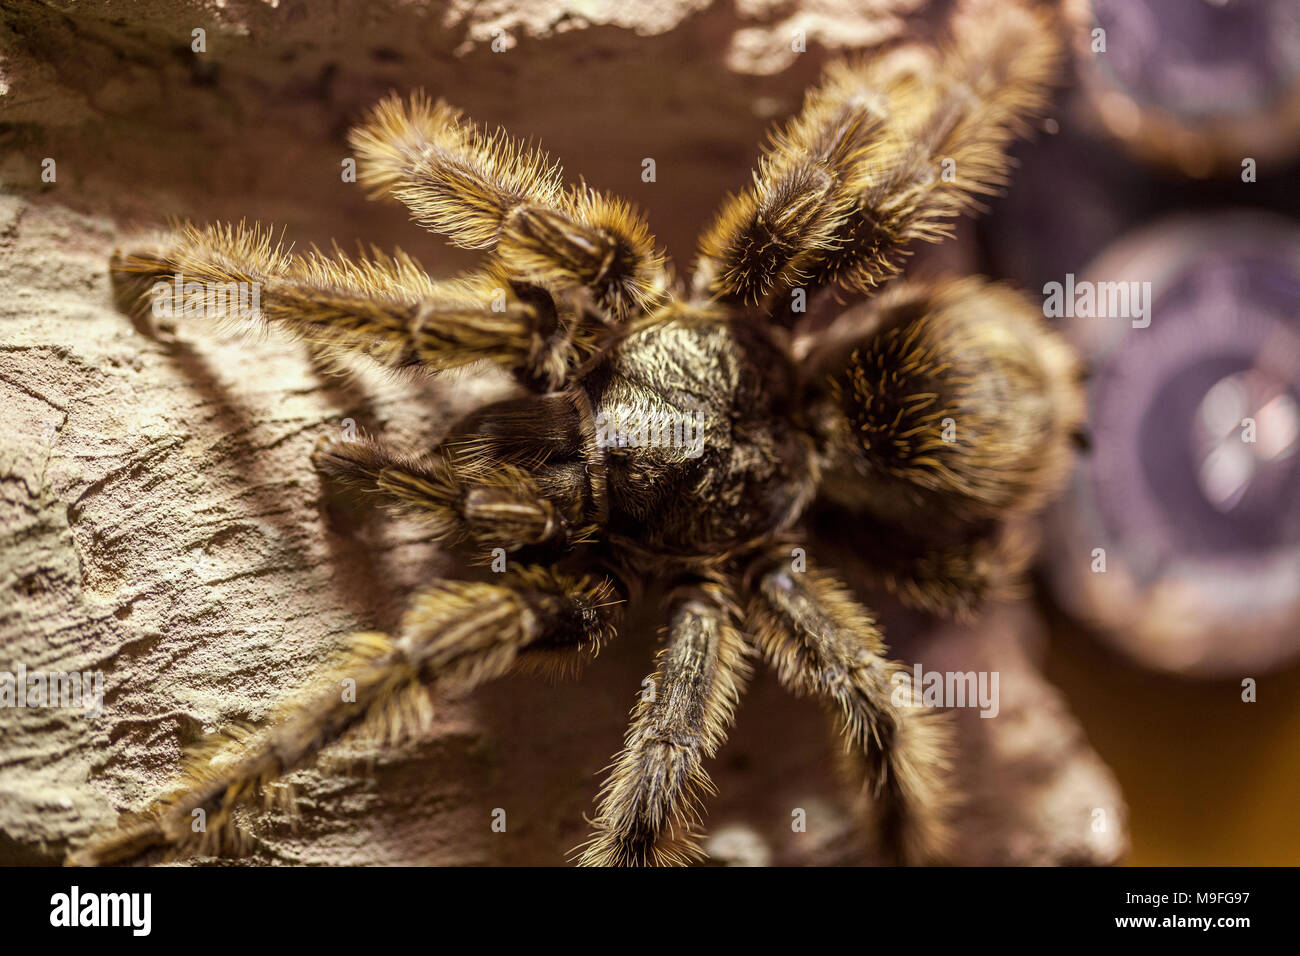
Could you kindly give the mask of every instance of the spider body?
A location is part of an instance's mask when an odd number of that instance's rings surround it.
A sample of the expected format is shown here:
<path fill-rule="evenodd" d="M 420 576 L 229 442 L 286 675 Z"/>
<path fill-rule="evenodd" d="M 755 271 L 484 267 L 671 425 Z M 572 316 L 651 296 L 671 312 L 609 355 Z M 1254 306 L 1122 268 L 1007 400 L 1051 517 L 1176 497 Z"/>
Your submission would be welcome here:
<path fill-rule="evenodd" d="M 246 283 L 260 290 L 260 312 L 233 318 L 265 322 L 303 340 L 322 358 L 361 355 L 384 364 L 436 372 L 487 361 L 513 373 L 520 393 L 467 416 L 438 447 L 411 455 L 377 438 L 321 443 L 313 460 L 322 477 L 423 515 L 435 536 L 490 570 L 471 580 L 436 580 L 414 595 L 395 633 L 358 633 L 337 665 L 290 698 L 266 729 L 214 740 L 139 820 L 78 850 L 75 863 L 127 860 L 160 845 L 172 852 L 223 849 L 237 807 L 342 735 L 362 728 L 391 739 L 423 728 L 439 693 L 461 693 L 515 669 L 572 669 L 613 637 L 618 606 L 652 576 L 667 590 L 665 641 L 604 786 L 583 864 L 685 863 L 697 859 L 701 798 L 712 789 L 703 763 L 720 748 L 754 661 L 763 659 L 791 691 L 819 696 L 839 724 L 852 768 L 875 805 L 885 850 L 898 861 L 942 860 L 947 846 L 950 750 L 944 723 L 913 699 L 908 671 L 890 658 L 871 613 L 828 571 L 792 556 L 792 544 L 810 545 L 815 510 L 848 529 L 881 584 L 912 606 L 962 615 L 1013 589 L 1029 558 L 1022 524 L 1063 482 L 1082 407 L 1076 361 L 1031 305 L 1010 290 L 972 279 L 895 288 L 806 335 L 790 302 L 811 294 L 870 293 L 897 274 L 910 242 L 945 238 L 951 219 L 1005 182 L 1005 148 L 1044 109 L 1059 47 L 1053 24 L 1036 6 L 970 0 L 942 54 L 922 50 L 834 66 L 794 120 L 771 137 L 750 187 L 730 199 L 705 233 L 690 291 L 673 281 L 646 225 L 627 203 L 565 184 L 547 156 L 472 125 L 446 103 L 388 98 L 352 136 L 362 181 L 453 243 L 487 253 L 484 269 L 453 280 L 433 280 L 407 256 L 291 256 L 258 227 L 187 227 L 114 257 L 113 277 L 136 308 L 162 285 Z M 189 822 L 202 810 L 208 827 L 196 836 Z"/>
<path fill-rule="evenodd" d="M 599 421 L 619 425 L 634 443 L 606 445 L 604 464 L 610 506 L 609 531 L 665 558 L 707 558 L 760 545 L 793 524 L 810 498 L 816 477 L 811 442 L 795 420 L 799 385 L 793 361 L 759 325 L 708 313 L 681 316 L 651 327 L 622 342 L 586 385 Z"/>

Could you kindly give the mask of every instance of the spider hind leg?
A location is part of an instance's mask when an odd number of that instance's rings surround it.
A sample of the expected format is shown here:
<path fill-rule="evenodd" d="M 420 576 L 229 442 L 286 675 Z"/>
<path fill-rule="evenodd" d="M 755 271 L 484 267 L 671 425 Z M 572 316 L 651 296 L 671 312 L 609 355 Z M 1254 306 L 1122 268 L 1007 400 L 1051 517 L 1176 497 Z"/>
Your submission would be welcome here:
<path fill-rule="evenodd" d="M 737 628 L 739 612 L 725 588 L 715 583 L 680 592 L 672 608 L 667 643 L 658 656 L 658 667 L 646 683 L 633 713 L 623 751 L 617 756 L 602 791 L 592 839 L 579 848 L 582 865 L 683 865 L 701 858 L 698 836 L 702 797 L 715 792 L 702 760 L 715 754 L 723 742 L 749 672 L 749 648 Z"/>
<path fill-rule="evenodd" d="M 512 372 L 526 385 L 541 392 L 564 386 L 581 360 L 592 333 L 580 298 L 552 295 L 540 287 L 505 276 L 498 263 L 456 279 L 432 280 L 408 255 L 373 253 L 357 258 L 313 252 L 303 257 L 289 253 L 265 227 L 240 225 L 183 226 L 152 242 L 143 242 L 115 254 L 110 268 L 120 302 L 138 322 L 150 311 L 173 318 L 205 317 L 251 331 L 268 325 L 307 343 L 319 360 L 336 364 L 347 355 L 358 354 L 390 367 L 415 367 L 437 372 L 485 361 Z"/>
<path fill-rule="evenodd" d="M 942 860 L 949 844 L 947 819 L 952 800 L 947 783 L 950 745 L 947 725 L 938 713 L 917 706 L 905 668 L 886 657 L 887 649 L 872 617 L 835 578 L 813 568 L 798 574 L 781 567 L 769 567 L 758 579 L 747 613 L 746 627 L 783 685 L 795 693 L 819 696 L 837 716 L 843 735 L 849 764 L 859 772 L 865 788 L 878 806 L 885 853 L 897 863 L 934 863 Z"/>
<path fill-rule="evenodd" d="M 552 669 L 592 657 L 613 634 L 615 592 L 610 580 L 574 576 L 535 566 L 515 569 L 494 583 L 443 581 L 413 596 L 397 634 L 369 633 L 355 635 L 344 659 L 283 705 L 275 722 L 262 731 L 232 733 L 216 740 L 191 759 L 179 784 L 148 809 L 141 820 L 91 842 L 70 855 L 71 864 L 94 865 L 128 861 L 161 845 L 173 853 L 192 851 L 220 852 L 238 840 L 231 822 L 235 807 L 267 792 L 267 785 L 313 758 L 322 748 L 355 729 L 371 730 L 388 742 L 422 730 L 433 713 L 428 690 L 460 694 L 519 666 Z M 205 821 L 200 833 L 191 826 L 196 819 Z"/>

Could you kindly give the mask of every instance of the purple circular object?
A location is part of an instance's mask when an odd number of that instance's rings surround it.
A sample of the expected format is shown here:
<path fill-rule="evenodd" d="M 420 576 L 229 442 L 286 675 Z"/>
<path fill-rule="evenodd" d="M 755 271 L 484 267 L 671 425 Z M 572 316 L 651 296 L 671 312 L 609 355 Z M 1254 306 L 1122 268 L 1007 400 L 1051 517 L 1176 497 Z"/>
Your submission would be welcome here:
<path fill-rule="evenodd" d="M 1076 66 L 1088 99 L 1103 124 L 1133 151 L 1154 162 L 1175 166 L 1192 177 L 1239 169 L 1247 157 L 1262 163 L 1284 161 L 1300 151 L 1300 4 L 1294 0 L 1067 0 L 1068 18 L 1075 36 Z"/>
<path fill-rule="evenodd" d="M 1269 667 L 1300 652 L 1300 225 L 1259 214 L 1176 219 L 1142 231 L 1105 251 L 1077 283 L 1123 282 L 1146 300 L 1148 314 L 1066 319 L 1066 330 L 1093 370 L 1088 389 L 1092 449 L 1078 464 L 1070 498 L 1052 514 L 1051 576 L 1060 600 L 1072 612 L 1097 624 L 1114 642 L 1146 664 L 1174 671 L 1213 674 Z"/>

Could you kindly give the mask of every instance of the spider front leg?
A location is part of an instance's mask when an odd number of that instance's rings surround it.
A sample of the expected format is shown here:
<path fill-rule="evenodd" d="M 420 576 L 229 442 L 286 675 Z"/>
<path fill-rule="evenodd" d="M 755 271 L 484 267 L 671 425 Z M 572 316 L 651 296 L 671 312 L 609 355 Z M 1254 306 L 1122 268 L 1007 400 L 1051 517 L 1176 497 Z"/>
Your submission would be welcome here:
<path fill-rule="evenodd" d="M 749 672 L 748 646 L 736 627 L 739 613 L 724 587 L 709 583 L 678 597 L 672 607 L 668 640 L 634 710 L 626 741 L 603 788 L 593 836 L 581 849 L 581 865 L 685 865 L 703 855 L 697 843 L 702 797 L 713 792 L 713 786 L 701 763 L 721 746 Z"/>
<path fill-rule="evenodd" d="M 364 123 L 351 132 L 350 142 L 358 154 L 361 180 L 375 196 L 391 196 L 406 205 L 417 222 L 463 248 L 493 250 L 510 277 L 550 288 L 580 288 L 588 290 L 603 312 L 617 321 L 650 311 L 665 299 L 669 282 L 664 262 L 644 221 L 629 204 L 587 188 L 565 189 L 560 168 L 544 154 L 506 136 L 502 130 L 490 135 L 465 119 L 459 110 L 416 92 L 407 103 L 394 94 L 378 104 Z"/>
<path fill-rule="evenodd" d="M 161 845 L 172 851 L 220 852 L 231 834 L 231 811 L 265 790 L 269 783 L 307 761 L 328 744 L 361 724 L 390 741 L 405 737 L 425 727 L 433 709 L 427 692 L 463 693 L 518 666 L 555 669 L 592 657 L 613 634 L 614 588 L 610 581 L 575 577 L 533 565 L 508 572 L 498 583 L 442 582 L 414 596 L 395 636 L 373 632 L 356 635 L 346 659 L 321 677 L 316 685 L 287 700 L 274 724 L 260 732 L 213 745 L 192 759 L 178 787 L 154 803 L 142 821 L 94 841 L 71 855 L 70 863 L 95 865 L 125 861 Z M 205 820 L 204 832 L 194 833 L 194 820 Z"/>
<path fill-rule="evenodd" d="M 321 442 L 312 458 L 317 468 L 330 479 L 357 490 L 379 494 L 393 504 L 416 511 L 431 522 L 435 536 L 454 542 L 470 541 L 482 553 L 498 547 L 510 552 L 541 545 L 558 552 L 590 539 L 603 518 L 602 461 L 590 437 L 591 407 L 582 392 L 572 392 L 496 402 L 462 421 L 456 434 L 425 455 L 405 455 L 374 439 Z"/>
<path fill-rule="evenodd" d="M 573 526 L 560 507 L 544 496 L 531 474 L 522 468 L 503 464 L 490 471 L 480 472 L 443 449 L 424 456 L 404 455 L 375 440 L 360 438 L 350 442 L 322 441 L 313 456 L 315 466 L 332 480 L 355 489 L 381 494 L 395 505 L 412 509 L 428 520 L 435 537 L 457 543 L 468 539 L 481 548 L 503 547 L 510 551 L 525 547 L 548 544 L 562 546 L 571 542 Z"/>
<path fill-rule="evenodd" d="M 942 860 L 948 843 L 948 774 L 949 732 L 937 713 L 922 708 L 914 700 L 908 673 L 899 663 L 888 659 L 882 635 L 871 616 L 834 577 L 814 569 L 799 573 L 772 567 L 759 575 L 748 609 L 745 626 L 784 686 L 795 692 L 818 695 L 839 715 L 848 755 L 864 772 L 866 789 L 882 805 L 880 814 L 886 850 L 892 858 L 904 863 L 930 863 Z"/>
<path fill-rule="evenodd" d="M 1008 148 L 1047 107 L 1049 90 L 1058 71 L 1062 43 L 1049 12 L 1008 0 L 996 0 L 953 18 L 953 40 L 938 58 L 912 49 L 863 61 L 833 63 L 819 87 L 810 92 L 800 114 L 772 134 L 754 173 L 754 183 L 727 201 L 700 240 L 701 256 L 692 288 L 697 297 L 748 304 L 765 303 L 772 320 L 793 325 L 800 315 L 789 310 L 789 292 L 835 286 L 868 295 L 900 272 L 913 242 L 937 242 L 953 234 L 952 219 L 978 208 L 981 197 L 993 194 L 1007 182 Z"/>
<path fill-rule="evenodd" d="M 110 270 L 126 307 L 141 316 L 150 310 L 172 317 L 198 315 L 256 327 L 267 323 L 307 342 L 327 362 L 357 352 L 388 366 L 417 366 L 440 372 L 484 360 L 516 373 L 523 381 L 544 391 L 559 386 L 568 378 L 576 361 L 570 334 L 577 321 L 572 310 L 543 291 L 490 270 L 459 279 L 434 281 L 404 254 L 353 259 L 340 255 L 291 256 L 264 228 L 216 224 L 202 229 L 188 224 L 157 240 L 115 255 Z"/>

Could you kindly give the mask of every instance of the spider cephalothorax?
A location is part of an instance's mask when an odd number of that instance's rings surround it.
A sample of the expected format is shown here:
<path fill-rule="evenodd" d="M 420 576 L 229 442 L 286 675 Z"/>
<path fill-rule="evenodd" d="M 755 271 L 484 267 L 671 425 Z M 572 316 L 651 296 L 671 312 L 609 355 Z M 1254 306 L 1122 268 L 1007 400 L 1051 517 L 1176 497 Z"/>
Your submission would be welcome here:
<path fill-rule="evenodd" d="M 276 722 L 194 756 L 186 778 L 137 822 L 80 850 L 77 861 L 123 860 L 153 846 L 219 849 L 233 807 L 358 724 L 393 735 L 417 729 L 430 712 L 430 691 L 463 691 L 520 666 L 571 666 L 612 638 L 616 607 L 647 573 L 670 583 L 666 645 L 605 786 L 583 863 L 683 863 L 698 856 L 699 797 L 711 787 L 701 762 L 720 746 L 754 657 L 765 659 L 792 690 L 820 695 L 839 718 L 870 792 L 881 804 L 888 845 L 905 861 L 942 860 L 949 795 L 944 724 L 897 694 L 907 683 L 870 615 L 828 571 L 789 563 L 809 505 L 846 511 L 883 583 L 910 604 L 962 614 L 1014 584 L 1028 557 L 1017 523 L 1060 485 L 1081 413 L 1074 359 L 1017 293 L 972 279 L 902 288 L 847 312 L 800 346 L 791 299 L 825 290 L 869 292 L 898 273 L 909 242 L 946 236 L 951 219 L 1003 182 L 1006 146 L 1044 106 L 1058 43 L 1045 16 L 1001 3 L 975 21 L 958 17 L 943 55 L 914 49 L 835 68 L 764 152 L 751 187 L 729 200 L 706 234 L 690 293 L 674 285 L 642 219 L 625 203 L 564 184 L 557 164 L 499 134 L 485 135 L 451 108 L 419 96 L 384 101 L 352 136 L 366 185 L 406 204 L 424 227 L 490 257 L 482 272 L 435 282 L 406 257 L 290 256 L 257 227 L 186 228 L 115 257 L 114 278 L 143 302 L 156 282 L 256 285 L 262 320 L 302 338 L 325 357 L 359 352 L 385 364 L 441 370 L 489 361 L 515 374 L 521 395 L 481 408 L 431 452 L 400 455 L 378 439 L 322 443 L 314 462 L 326 477 L 425 514 L 436 534 L 483 564 L 507 552 L 510 570 L 471 581 L 438 581 L 413 597 L 397 634 L 360 634 L 336 669 L 288 700 Z M 188 825 L 196 809 L 208 815 L 202 836 Z"/>

